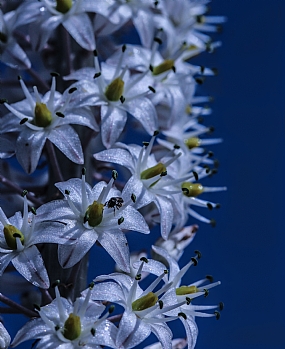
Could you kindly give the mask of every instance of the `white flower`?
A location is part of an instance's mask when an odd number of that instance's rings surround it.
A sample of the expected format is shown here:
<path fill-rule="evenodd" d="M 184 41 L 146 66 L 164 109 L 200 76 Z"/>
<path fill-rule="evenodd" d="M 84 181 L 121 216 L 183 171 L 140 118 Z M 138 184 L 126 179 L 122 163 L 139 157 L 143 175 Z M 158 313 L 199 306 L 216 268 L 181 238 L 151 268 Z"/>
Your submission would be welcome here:
<path fill-rule="evenodd" d="M 21 329 L 17 333 L 12 343 L 12 347 L 16 346 L 24 341 L 36 338 L 40 339 L 37 344 L 37 348 L 53 348 L 76 349 L 83 347 L 87 349 L 96 348 L 100 345 L 105 346 L 115 347 L 114 343 L 114 339 L 118 329 L 111 323 L 105 320 L 108 315 L 108 313 L 100 319 L 99 318 L 105 308 L 102 304 L 90 302 L 91 286 L 86 294 L 86 297 L 77 298 L 73 305 L 67 299 L 60 297 L 57 285 L 55 289 L 56 298 L 49 304 L 38 309 L 37 308 L 40 318 L 34 319 L 30 321 Z"/>
<path fill-rule="evenodd" d="M 42 216 L 51 221 L 59 221 L 66 225 L 64 232 L 66 237 L 70 237 L 76 241 L 69 246 L 59 246 L 58 255 L 60 264 L 65 268 L 71 267 L 81 260 L 94 244 L 98 241 L 114 260 L 123 271 L 130 272 L 130 260 L 128 243 L 123 230 L 131 230 L 138 231 L 142 233 L 149 233 L 149 229 L 142 216 L 136 209 L 131 206 L 132 201 L 131 196 L 127 197 L 121 194 L 119 190 L 112 188 L 115 179 L 117 175 L 114 170 L 113 177 L 107 185 L 105 182 L 100 182 L 92 188 L 85 182 L 85 175 L 83 174 L 81 179 L 71 179 L 65 182 L 56 183 L 57 188 L 62 192 L 66 200 L 55 201 L 42 206 L 38 211 Z"/>
<path fill-rule="evenodd" d="M 150 93 L 148 81 L 144 81 L 145 74 L 137 74 L 131 77 L 128 68 L 122 69 L 121 65 L 123 57 L 125 53 L 125 47 L 122 48 L 121 56 L 116 67 L 103 63 L 101 71 L 96 51 L 94 59 L 95 71 L 91 68 L 83 68 L 64 78 L 79 80 L 75 85 L 79 91 L 81 100 L 79 106 L 101 106 L 101 133 L 102 141 L 106 148 L 110 148 L 117 140 L 124 128 L 127 120 L 127 112 L 138 120 L 150 135 L 157 129 L 157 115 L 153 104 L 147 97 Z"/>
<path fill-rule="evenodd" d="M 8 332 L 2 323 L 1 321 L 0 324 L 0 349 L 7 349 L 9 347 L 11 340 L 11 338 Z"/>
<path fill-rule="evenodd" d="M 42 229 L 45 223 L 38 224 L 37 217 L 32 214 L 28 213 L 28 208 L 27 199 L 25 195 L 24 200 L 24 210 L 23 217 L 19 211 L 15 215 L 8 219 L 0 207 L 0 274 L 1 276 L 10 262 L 14 265 L 15 269 L 32 284 L 45 289 L 49 288 L 49 279 L 40 253 L 35 245 L 42 243 L 63 243 L 67 240 L 61 236 L 58 232 L 58 223 L 56 226 L 55 231 L 51 230 L 52 224 L 49 223 L 46 227 L 45 234 Z"/>
<path fill-rule="evenodd" d="M 145 206 L 152 202 L 155 204 L 160 214 L 161 233 L 163 238 L 166 240 L 173 224 L 173 195 L 181 192 L 173 187 L 171 181 L 164 180 L 164 177 L 167 177 L 167 167 L 179 157 L 181 153 L 175 155 L 174 150 L 166 157 L 157 161 L 151 152 L 155 137 L 158 133 L 156 131 L 150 142 L 143 147 L 136 145 L 129 145 L 127 146 L 122 143 L 116 143 L 114 148 L 99 152 L 93 156 L 98 160 L 112 162 L 127 167 L 130 171 L 132 175 L 124 187 L 123 194 L 129 196 L 133 193 L 137 196 L 136 207 L 140 208 Z"/>
<path fill-rule="evenodd" d="M 36 86 L 34 86 L 34 94 L 30 93 L 20 77 L 20 83 L 26 98 L 22 101 L 10 105 L 5 102 L 4 104 L 9 110 L 13 114 L 20 120 L 21 130 L 16 143 L 16 155 L 19 162 L 27 173 L 31 173 L 35 171 L 44 146 L 47 139 L 55 145 L 72 161 L 76 163 L 83 164 L 83 155 L 80 140 L 77 134 L 69 124 L 77 124 L 86 126 L 94 130 L 98 130 L 98 127 L 91 112 L 85 108 L 76 108 L 76 99 L 72 99 L 72 94 L 75 90 L 71 89 L 63 95 L 56 91 L 56 84 L 55 77 L 53 76 L 51 89 L 42 97 L 38 92 Z"/>

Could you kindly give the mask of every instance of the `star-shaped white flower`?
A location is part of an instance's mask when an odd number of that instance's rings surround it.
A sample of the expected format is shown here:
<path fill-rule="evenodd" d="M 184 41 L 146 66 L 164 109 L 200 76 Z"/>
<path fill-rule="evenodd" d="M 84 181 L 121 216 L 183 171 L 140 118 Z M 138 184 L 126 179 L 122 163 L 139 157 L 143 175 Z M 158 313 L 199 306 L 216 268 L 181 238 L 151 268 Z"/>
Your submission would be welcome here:
<path fill-rule="evenodd" d="M 72 127 L 68 124 L 74 124 L 83 125 L 97 131 L 98 127 L 92 114 L 88 108 L 80 108 L 76 107 L 77 100 L 72 95 L 76 89 L 71 89 L 62 95 L 56 91 L 56 81 L 53 75 L 51 89 L 43 97 L 39 94 L 36 86 L 34 86 L 34 94 L 31 94 L 28 90 L 22 79 L 20 77 L 20 83 L 26 98 L 22 101 L 10 105 L 4 101 L 4 104 L 10 112 L 18 118 L 21 126 L 19 135 L 16 144 L 16 155 L 19 162 L 27 173 L 31 173 L 35 171 L 47 138 L 55 145 L 72 161 L 79 164 L 83 164 L 83 154 L 79 137 Z M 16 126 L 11 125 L 12 128 Z"/>
<path fill-rule="evenodd" d="M 39 340 L 36 347 L 41 348 L 53 348 L 76 349 L 83 347 L 87 349 L 98 348 L 100 345 L 115 348 L 114 340 L 117 333 L 117 327 L 105 319 L 110 314 L 106 313 L 101 319 L 98 319 L 106 307 L 101 304 L 90 301 L 91 290 L 92 286 L 87 290 L 86 297 L 80 297 L 75 300 L 74 304 L 70 303 L 67 299 L 60 297 L 58 286 L 55 287 L 56 298 L 51 303 L 36 310 L 38 311 L 40 318 L 34 319 L 30 321 L 19 330 L 12 343 L 12 347 L 16 346 L 24 341 L 36 338 Z"/>
<path fill-rule="evenodd" d="M 8 219 L 0 207 L 0 274 L 1 276 L 10 262 L 11 262 L 19 273 L 31 283 L 36 286 L 47 289 L 50 285 L 47 273 L 43 260 L 39 251 L 35 245 L 42 243 L 56 243 L 60 244 L 64 243 L 68 243 L 67 239 L 63 237 L 59 232 L 59 225 L 55 223 L 51 223 L 45 224 L 33 214 L 28 212 L 28 205 L 26 196 L 24 196 L 24 212 L 22 217 L 21 212 L 16 212 L 16 214 Z M 42 230 L 45 226 L 45 232 Z M 54 230 L 51 228 L 54 226 Z"/>
<path fill-rule="evenodd" d="M 123 230 L 132 230 L 147 234 L 149 229 L 143 217 L 131 204 L 135 201 L 135 197 L 127 196 L 122 195 L 120 191 L 112 187 L 115 179 L 117 175 L 114 170 L 113 177 L 108 184 L 102 181 L 97 184 L 92 188 L 85 181 L 85 174 L 82 175 L 82 179 L 71 179 L 65 182 L 56 183 L 57 188 L 62 192 L 66 200 L 55 201 L 42 206 L 38 211 L 41 214 L 48 220 L 55 221 L 59 221 L 66 224 L 65 230 L 65 236 L 74 238 L 76 242 L 71 245 L 59 246 L 58 253 L 59 261 L 63 268 L 67 268 L 71 267 L 81 260 L 94 244 L 98 241 L 116 262 L 121 270 L 126 272 L 130 272 L 130 260 L 128 243 Z"/>

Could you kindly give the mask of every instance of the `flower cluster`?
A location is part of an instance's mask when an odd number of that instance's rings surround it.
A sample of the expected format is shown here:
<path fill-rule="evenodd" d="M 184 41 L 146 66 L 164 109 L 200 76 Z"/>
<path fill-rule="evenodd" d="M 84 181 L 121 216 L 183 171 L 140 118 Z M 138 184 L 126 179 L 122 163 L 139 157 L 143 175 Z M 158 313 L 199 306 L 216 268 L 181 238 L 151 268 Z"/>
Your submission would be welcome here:
<path fill-rule="evenodd" d="M 190 266 L 196 266 L 202 254 L 198 250 L 184 267 L 180 268 L 178 261 L 197 233 L 199 221 L 215 226 L 215 220 L 199 209 L 218 209 L 220 204 L 208 200 L 208 193 L 225 190 L 225 186 L 204 186 L 203 179 L 209 180 L 217 171 L 217 161 L 207 147 L 221 142 L 220 138 L 208 138 L 213 128 L 202 123 L 211 114 L 210 97 L 200 96 L 198 87 L 208 77 L 216 75 L 215 69 L 192 64 L 191 58 L 202 53 L 214 51 L 221 44 L 212 38 L 226 18 L 220 16 L 207 16 L 207 0 L 129 0 L 26 0 L 20 4 L 4 0 L 0 10 L 0 62 L 7 84 L 1 97 L 0 138 L 0 199 L 4 204 L 0 209 L 0 283 L 19 284 L 17 273 L 24 278 L 19 291 L 28 295 L 22 305 L 7 297 L 12 287 L 1 288 L 0 302 L 6 304 L 5 313 L 23 313 L 31 319 L 18 332 L 12 342 L 12 347 L 33 338 L 37 348 L 100 348 L 104 346 L 119 349 L 135 348 L 153 333 L 159 342 L 146 348 L 195 348 L 198 332 L 195 316 L 219 318 L 224 304 L 196 305 L 195 298 L 209 295 L 209 289 L 220 284 L 209 276 L 192 283 L 180 284 Z M 129 235 L 149 234 L 153 245 L 150 252 L 145 245 L 137 253 L 129 249 Z M 89 252 L 100 249 L 115 262 L 116 273 L 104 274 L 105 261 L 89 259 Z M 177 338 L 167 323 L 181 320 L 185 328 L 185 338 Z M 0 321 L 0 348 L 8 348 L 12 339 Z M 93 273 L 93 280 L 87 289 L 87 271 L 89 263 Z"/>

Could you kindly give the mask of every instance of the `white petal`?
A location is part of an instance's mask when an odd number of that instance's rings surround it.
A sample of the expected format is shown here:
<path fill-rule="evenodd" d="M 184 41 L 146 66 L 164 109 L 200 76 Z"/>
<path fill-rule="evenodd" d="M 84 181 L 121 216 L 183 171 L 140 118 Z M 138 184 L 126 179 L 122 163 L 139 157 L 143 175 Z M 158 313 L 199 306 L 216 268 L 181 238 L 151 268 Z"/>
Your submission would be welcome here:
<path fill-rule="evenodd" d="M 49 330 L 47 326 L 43 321 L 42 319 L 38 318 L 30 321 L 25 324 L 17 333 L 12 343 L 12 347 L 16 346 L 23 342 L 24 341 L 36 338 L 41 338 L 46 335 L 48 334 L 48 330 Z"/>
<path fill-rule="evenodd" d="M 141 321 L 141 320 L 137 318 L 135 314 L 132 312 L 125 311 L 122 318 L 120 322 L 119 329 L 117 336 L 116 343 L 117 347 L 125 346 L 124 345 L 125 341 L 130 337 L 136 326 L 136 323 Z"/>
<path fill-rule="evenodd" d="M 110 148 L 117 140 L 121 134 L 123 130 L 127 120 L 127 113 L 123 110 L 121 110 L 115 107 L 109 106 L 101 106 L 101 131 L 102 141 L 106 148 Z"/>

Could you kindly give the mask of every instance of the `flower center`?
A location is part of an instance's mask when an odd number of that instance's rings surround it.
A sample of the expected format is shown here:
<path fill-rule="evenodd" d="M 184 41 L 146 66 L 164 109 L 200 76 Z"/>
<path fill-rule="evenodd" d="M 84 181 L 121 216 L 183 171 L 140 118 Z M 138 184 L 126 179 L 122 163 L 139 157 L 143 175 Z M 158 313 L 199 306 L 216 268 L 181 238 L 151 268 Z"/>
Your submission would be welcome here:
<path fill-rule="evenodd" d="M 198 292 L 198 288 L 195 286 L 182 286 L 176 289 L 176 295 L 184 295 L 196 293 Z"/>
<path fill-rule="evenodd" d="M 81 332 L 81 324 L 80 317 L 75 315 L 72 313 L 70 313 L 68 318 L 67 319 L 64 324 L 64 327 L 63 334 L 65 338 L 71 340 L 71 341 L 76 339 L 80 336 Z"/>
<path fill-rule="evenodd" d="M 90 205 L 89 205 L 86 211 L 84 218 L 84 223 L 88 222 L 91 227 L 93 227 L 98 226 L 102 221 L 103 217 L 103 213 L 104 205 L 101 203 L 96 201 L 96 200 Z"/>
<path fill-rule="evenodd" d="M 141 179 L 149 179 L 161 174 L 162 173 L 166 171 L 166 168 L 164 164 L 160 163 L 158 163 L 158 164 L 145 170 L 142 172 L 141 173 Z"/>
<path fill-rule="evenodd" d="M 123 94 L 124 88 L 124 81 L 119 77 L 115 79 L 107 86 L 105 93 L 105 95 L 109 101 L 118 101 Z"/>
<path fill-rule="evenodd" d="M 201 184 L 197 183 L 187 182 L 183 182 L 181 185 L 182 190 L 184 195 L 188 197 L 195 197 L 201 194 L 204 190 L 203 186 Z"/>
<path fill-rule="evenodd" d="M 62 13 L 64 14 L 68 12 L 72 6 L 72 0 L 56 0 L 57 6 L 56 4 L 56 9 L 57 11 Z"/>
<path fill-rule="evenodd" d="M 153 69 L 152 71 L 153 75 L 158 75 L 163 73 L 173 68 L 174 64 L 174 60 L 170 59 L 168 59 L 166 60 L 157 66 L 153 67 Z"/>
<path fill-rule="evenodd" d="M 192 149 L 200 146 L 201 140 L 197 137 L 190 137 L 192 138 L 185 139 L 184 142 L 189 149 Z"/>
<path fill-rule="evenodd" d="M 46 127 L 50 125 L 52 121 L 52 114 L 48 108 L 47 108 L 46 104 L 37 102 L 35 107 L 34 116 L 35 114 L 34 121 L 36 126 L 42 127 Z"/>
<path fill-rule="evenodd" d="M 139 311 L 144 310 L 153 306 L 158 301 L 158 297 L 152 292 L 149 292 L 148 294 L 132 302 L 132 310 L 135 311 Z"/>
<path fill-rule="evenodd" d="M 6 34 L 0 31 L 0 41 L 5 44 L 5 42 L 6 44 L 8 39 Z"/>
<path fill-rule="evenodd" d="M 12 250 L 17 250 L 17 247 L 16 238 L 20 238 L 22 245 L 24 245 L 24 236 L 21 231 L 14 226 L 9 224 L 7 225 L 5 225 L 3 230 L 4 232 L 4 236 L 7 244 L 9 248 L 14 249 Z"/>

